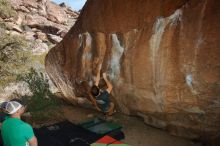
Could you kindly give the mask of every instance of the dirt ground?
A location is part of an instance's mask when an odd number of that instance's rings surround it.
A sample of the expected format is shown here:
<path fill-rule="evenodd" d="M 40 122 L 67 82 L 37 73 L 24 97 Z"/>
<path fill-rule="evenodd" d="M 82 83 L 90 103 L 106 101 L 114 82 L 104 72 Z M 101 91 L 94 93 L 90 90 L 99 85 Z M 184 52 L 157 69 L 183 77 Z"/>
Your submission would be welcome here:
<path fill-rule="evenodd" d="M 172 136 L 168 133 L 165 131 L 148 126 L 144 124 L 143 120 L 135 117 L 131 117 L 118 113 L 116 113 L 113 117 L 112 121 L 122 125 L 123 125 L 123 130 L 122 130 L 125 134 L 125 138 L 124 142 L 131 145 L 132 146 L 203 146 L 199 143 L 195 143 L 189 140 L 178 137 Z M 77 107 L 69 106 L 65 106 L 63 107 L 62 108 L 63 114 L 65 118 L 74 123 L 79 123 L 88 119 L 90 119 L 94 117 L 99 117 L 102 115 L 101 114 L 93 110 Z"/>

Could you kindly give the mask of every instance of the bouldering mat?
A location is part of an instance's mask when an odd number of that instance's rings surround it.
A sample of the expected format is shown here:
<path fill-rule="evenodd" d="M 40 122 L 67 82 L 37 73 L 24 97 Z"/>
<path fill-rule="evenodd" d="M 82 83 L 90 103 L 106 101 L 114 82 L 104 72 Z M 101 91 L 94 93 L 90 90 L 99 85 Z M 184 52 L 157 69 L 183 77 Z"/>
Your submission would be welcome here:
<path fill-rule="evenodd" d="M 92 119 L 88 121 L 83 122 L 79 125 L 90 131 L 99 135 L 103 136 L 108 135 L 118 140 L 124 139 L 124 133 L 121 131 L 122 127 L 121 125 L 111 122 L 106 121 L 100 118 L 96 118 Z"/>
<path fill-rule="evenodd" d="M 99 139 L 101 136 L 97 134 L 83 128 L 68 121 L 63 121 L 65 122 L 58 123 L 53 125 L 47 126 L 42 127 L 38 129 L 34 129 L 35 134 L 38 140 L 39 146 L 88 146 L 92 143 Z"/>
<path fill-rule="evenodd" d="M 93 143 L 107 134 L 112 137 L 113 137 L 118 140 L 124 139 L 124 135 L 122 131 L 121 130 L 120 126 L 115 126 L 112 122 L 111 124 L 107 122 L 107 129 L 104 125 L 105 125 L 106 121 L 102 121 L 99 119 L 100 120 L 96 121 L 100 123 L 98 124 L 91 123 L 93 121 L 87 121 L 84 123 L 84 127 L 80 124 L 81 125 L 76 125 L 68 121 L 65 121 L 51 125 L 47 126 L 44 126 L 40 128 L 36 128 L 35 127 L 34 132 L 38 140 L 38 145 L 41 146 L 89 146 Z M 2 146 L 1 140 L 0 138 L 0 146 Z M 85 124 L 90 123 L 90 125 Z M 89 128 L 90 130 L 86 129 Z"/>

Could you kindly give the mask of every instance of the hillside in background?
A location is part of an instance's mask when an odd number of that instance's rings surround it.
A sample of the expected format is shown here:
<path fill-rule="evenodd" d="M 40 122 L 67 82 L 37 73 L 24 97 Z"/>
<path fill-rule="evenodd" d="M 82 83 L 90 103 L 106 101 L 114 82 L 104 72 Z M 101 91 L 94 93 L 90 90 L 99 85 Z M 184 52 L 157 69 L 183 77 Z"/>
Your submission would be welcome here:
<path fill-rule="evenodd" d="M 74 24 L 79 14 L 79 13 L 73 10 L 64 3 L 58 5 L 54 3 L 49 0 L 0 0 L 0 92 L 1 100 L 5 100 L 7 98 L 12 97 L 14 93 L 21 95 L 28 94 L 30 92 L 27 86 L 24 82 L 17 81 L 17 76 L 22 75 L 29 72 L 30 68 L 33 68 L 39 72 L 43 72 L 47 77 L 44 67 L 44 60 L 45 56 L 50 49 L 51 48 L 61 41 L 64 36 Z M 56 88 L 50 83 L 52 90 L 56 91 Z"/>

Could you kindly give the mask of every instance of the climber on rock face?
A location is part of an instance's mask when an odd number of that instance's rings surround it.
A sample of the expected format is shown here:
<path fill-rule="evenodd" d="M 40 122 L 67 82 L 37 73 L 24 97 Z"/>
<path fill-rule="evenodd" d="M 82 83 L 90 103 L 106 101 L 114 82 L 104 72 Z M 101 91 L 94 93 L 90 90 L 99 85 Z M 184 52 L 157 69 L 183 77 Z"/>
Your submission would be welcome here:
<path fill-rule="evenodd" d="M 102 112 L 108 116 L 111 116 L 113 114 L 114 110 L 114 104 L 115 103 L 111 102 L 110 98 L 110 94 L 112 90 L 113 86 L 112 85 L 107 78 L 107 74 L 105 73 L 103 73 L 103 78 L 105 82 L 107 85 L 107 89 L 101 90 L 103 89 L 100 89 L 98 85 L 99 85 L 100 77 L 100 71 L 101 69 L 99 68 L 96 78 L 95 83 L 92 87 L 91 89 L 91 93 L 92 95 L 95 99 L 98 107 Z"/>

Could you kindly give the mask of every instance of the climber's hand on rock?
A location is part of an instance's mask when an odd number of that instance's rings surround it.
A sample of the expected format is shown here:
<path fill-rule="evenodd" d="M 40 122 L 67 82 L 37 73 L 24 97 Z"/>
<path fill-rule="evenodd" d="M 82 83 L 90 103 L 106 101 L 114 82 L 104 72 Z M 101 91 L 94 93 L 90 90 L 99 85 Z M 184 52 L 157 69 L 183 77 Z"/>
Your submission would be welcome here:
<path fill-rule="evenodd" d="M 103 78 L 106 79 L 107 79 L 107 74 L 105 73 L 107 72 L 103 73 Z"/>
<path fill-rule="evenodd" d="M 99 72 L 100 71 L 102 67 L 102 64 L 99 64 L 98 67 Z"/>

